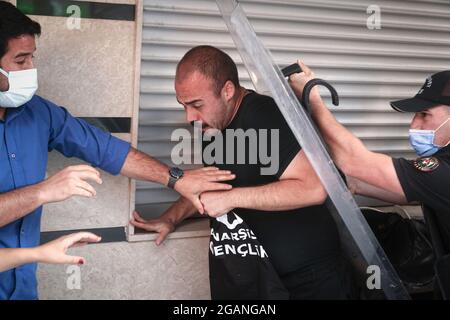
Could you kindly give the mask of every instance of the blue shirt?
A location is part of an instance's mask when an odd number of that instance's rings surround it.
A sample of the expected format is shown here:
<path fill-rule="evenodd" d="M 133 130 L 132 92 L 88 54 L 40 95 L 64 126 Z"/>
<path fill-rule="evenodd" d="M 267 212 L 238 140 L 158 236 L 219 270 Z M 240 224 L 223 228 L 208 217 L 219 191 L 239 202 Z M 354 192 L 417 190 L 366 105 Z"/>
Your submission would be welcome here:
<path fill-rule="evenodd" d="M 77 157 L 116 176 L 120 172 L 131 145 L 79 119 L 72 117 L 67 110 L 52 103 L 38 96 L 34 96 L 30 102 L 16 109 L 7 109 L 5 121 L 0 120 L 0 193 L 4 193 L 41 182 L 45 177 L 49 151 L 56 150 L 68 157 Z M 42 206 L 24 217 L 0 228 L 0 248 L 25 248 L 38 246 L 40 241 L 40 226 Z M 0 273 L 0 299 L 38 299 L 36 273 L 37 264 L 33 263 Z"/>

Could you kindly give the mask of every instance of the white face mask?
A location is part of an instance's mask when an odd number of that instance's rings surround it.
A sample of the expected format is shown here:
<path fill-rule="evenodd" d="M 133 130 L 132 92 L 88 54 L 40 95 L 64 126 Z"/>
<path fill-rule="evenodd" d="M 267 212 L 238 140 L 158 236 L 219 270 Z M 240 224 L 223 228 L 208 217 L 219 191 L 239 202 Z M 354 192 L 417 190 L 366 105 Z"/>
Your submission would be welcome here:
<path fill-rule="evenodd" d="M 32 69 L 20 71 L 7 72 L 0 68 L 0 72 L 8 78 L 9 84 L 9 90 L 6 92 L 0 92 L 0 107 L 7 108 L 16 108 L 21 106 L 25 104 L 30 101 L 36 92 L 38 88 L 37 69 Z"/>

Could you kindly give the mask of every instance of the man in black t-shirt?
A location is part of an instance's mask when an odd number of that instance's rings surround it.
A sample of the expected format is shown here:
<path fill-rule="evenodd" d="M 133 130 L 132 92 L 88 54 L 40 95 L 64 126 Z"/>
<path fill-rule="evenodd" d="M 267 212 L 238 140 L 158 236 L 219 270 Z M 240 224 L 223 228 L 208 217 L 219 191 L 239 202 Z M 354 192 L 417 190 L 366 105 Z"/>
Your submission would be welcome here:
<path fill-rule="evenodd" d="M 312 109 L 312 116 L 330 149 L 333 159 L 337 165 L 346 175 L 352 191 L 357 194 L 368 196 L 398 204 L 407 204 L 414 201 L 418 201 L 423 205 L 425 217 L 432 231 L 433 243 L 439 257 L 450 254 L 450 98 L 450 69 L 429 76 L 420 90 L 414 98 L 391 102 L 391 106 L 396 110 L 402 112 L 415 112 L 410 128 L 409 135 L 411 144 L 419 157 L 413 161 L 402 158 L 392 158 L 386 155 L 369 151 L 362 142 L 343 126 L 337 122 L 322 100 L 316 88 L 311 92 L 310 98 Z M 297 95 L 301 97 L 305 84 L 315 77 L 313 73 L 304 63 L 298 62 L 304 72 L 290 76 L 290 82 Z"/>
<path fill-rule="evenodd" d="M 231 171 L 236 175 L 232 191 L 203 193 L 200 198 L 205 210 L 211 218 L 210 268 L 211 291 L 212 299 L 345 299 L 350 297 L 350 279 L 341 255 L 340 243 L 336 225 L 324 204 L 327 194 L 273 99 L 240 87 L 236 65 L 228 55 L 214 47 L 200 46 L 190 50 L 178 64 L 175 85 L 178 101 L 185 108 L 187 121 L 191 123 L 201 121 L 203 133 L 209 137 L 203 146 L 203 160 L 206 165 L 214 165 L 222 169 Z M 159 233 L 157 244 L 161 243 L 174 226 L 197 210 L 182 197 L 158 219 L 146 221 L 136 213 L 131 223 L 138 227 Z"/>

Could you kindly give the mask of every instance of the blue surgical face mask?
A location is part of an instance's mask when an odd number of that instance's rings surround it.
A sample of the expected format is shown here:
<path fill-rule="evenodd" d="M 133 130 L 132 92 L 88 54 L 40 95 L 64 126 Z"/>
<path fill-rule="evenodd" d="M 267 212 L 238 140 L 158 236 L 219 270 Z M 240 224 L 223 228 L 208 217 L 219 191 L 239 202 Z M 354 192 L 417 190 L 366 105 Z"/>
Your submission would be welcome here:
<path fill-rule="evenodd" d="M 436 132 L 450 120 L 448 117 L 437 129 L 433 130 L 427 130 L 409 129 L 409 137 L 411 145 L 419 156 L 430 156 L 434 154 L 442 148 L 448 145 L 450 141 L 445 145 L 441 146 L 434 144 L 434 141 Z"/>

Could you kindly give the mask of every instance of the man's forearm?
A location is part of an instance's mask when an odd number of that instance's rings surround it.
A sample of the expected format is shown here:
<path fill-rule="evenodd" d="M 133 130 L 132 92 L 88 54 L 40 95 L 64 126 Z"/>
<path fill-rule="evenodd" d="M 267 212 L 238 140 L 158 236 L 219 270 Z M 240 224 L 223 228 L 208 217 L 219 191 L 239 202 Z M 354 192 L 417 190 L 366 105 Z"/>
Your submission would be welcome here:
<path fill-rule="evenodd" d="M 41 194 L 40 189 L 38 185 L 30 186 L 14 190 L 6 193 L 0 194 L 0 227 L 4 226 L 25 216 L 44 204 Z"/>
<path fill-rule="evenodd" d="M 180 197 L 164 214 L 160 216 L 160 219 L 165 219 L 171 223 L 175 226 L 182 222 L 182 221 L 196 213 L 197 211 L 194 205 L 190 201 L 183 197 Z"/>
<path fill-rule="evenodd" d="M 242 208 L 266 211 L 282 211 L 322 204 L 325 200 L 327 196 L 326 192 L 319 183 L 313 186 L 304 184 L 303 182 L 296 180 L 282 180 L 262 186 L 237 188 L 227 192 L 227 198 L 233 208 Z"/>
<path fill-rule="evenodd" d="M 124 164 L 120 173 L 123 175 L 133 179 L 157 182 L 163 185 L 167 185 L 169 180 L 168 166 L 144 153 L 139 151 L 134 148 L 131 148 L 128 154 Z"/>
<path fill-rule="evenodd" d="M 401 194 L 389 191 L 385 189 L 379 188 L 375 186 L 360 180 L 353 177 L 347 176 L 346 179 L 348 184 L 348 188 L 350 189 L 353 194 L 370 197 L 373 198 L 390 203 L 402 205 L 409 204 L 404 194 Z"/>
<path fill-rule="evenodd" d="M 315 99 L 311 101 L 314 110 L 312 116 L 329 148 L 333 158 L 339 168 L 345 172 L 352 169 L 352 163 L 357 157 L 361 157 L 364 153 L 368 151 L 362 142 L 352 133 L 336 120 L 334 116 L 324 103 L 322 99 Z"/>
<path fill-rule="evenodd" d="M 321 99 L 316 99 L 313 106 L 314 110 L 313 117 L 319 128 L 330 150 L 332 157 L 336 164 L 346 175 L 357 179 L 375 187 L 392 192 L 404 198 L 404 193 L 396 174 L 391 158 L 386 155 L 372 152 L 366 148 L 362 141 L 337 121 Z"/>

